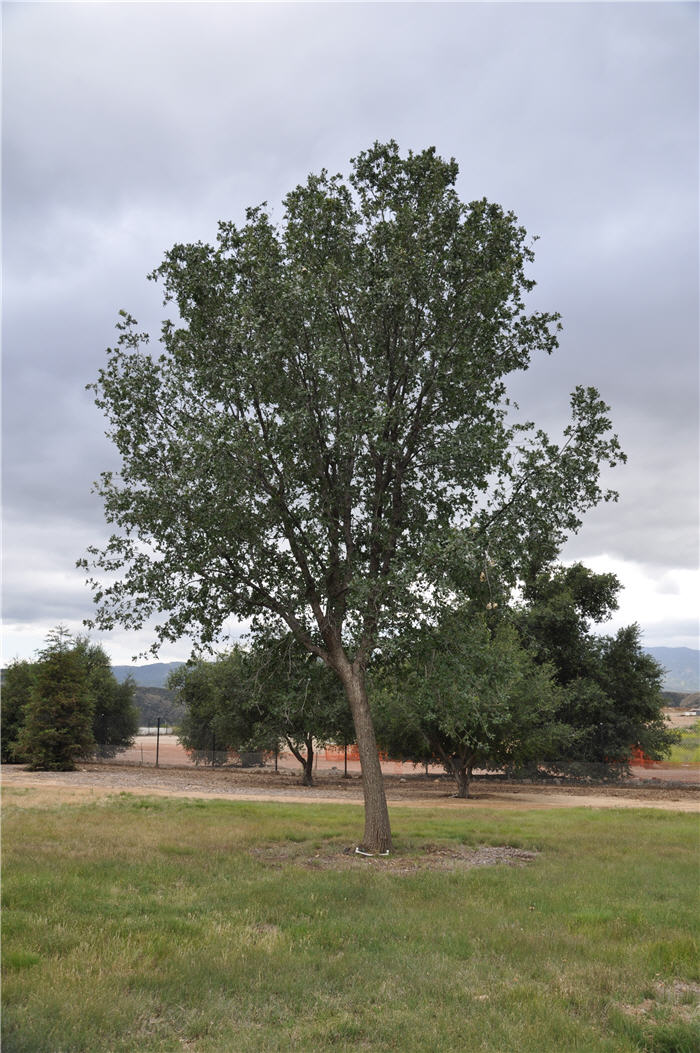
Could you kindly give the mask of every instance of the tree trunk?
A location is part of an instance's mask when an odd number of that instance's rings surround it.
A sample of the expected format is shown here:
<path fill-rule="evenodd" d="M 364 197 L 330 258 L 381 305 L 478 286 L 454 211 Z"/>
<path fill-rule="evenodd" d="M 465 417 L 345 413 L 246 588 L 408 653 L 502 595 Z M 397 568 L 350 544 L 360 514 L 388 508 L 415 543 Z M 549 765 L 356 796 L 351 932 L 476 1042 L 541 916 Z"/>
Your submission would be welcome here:
<path fill-rule="evenodd" d="M 310 744 L 307 739 L 307 753 L 305 757 L 289 737 L 285 736 L 287 744 L 293 755 L 302 766 L 302 786 L 313 786 L 313 761 L 314 757 L 313 750 L 313 739 Z"/>
<path fill-rule="evenodd" d="M 457 785 L 457 797 L 463 799 L 468 799 L 470 796 L 470 784 L 473 768 L 473 762 L 452 761 L 452 765 L 453 771 Z"/>
<path fill-rule="evenodd" d="M 457 792 L 456 796 L 461 799 L 465 799 L 469 797 L 469 784 L 465 765 L 455 764 L 453 768 L 453 771 L 457 787 Z"/>
<path fill-rule="evenodd" d="M 303 774 L 302 783 L 306 786 L 313 786 L 313 763 L 314 759 L 313 742 L 312 738 L 308 737 L 306 741 L 306 756 L 303 762 Z"/>
<path fill-rule="evenodd" d="M 392 845 L 390 825 L 383 778 L 374 729 L 367 694 L 364 671 L 347 663 L 340 674 L 354 721 L 361 766 L 364 800 L 365 828 L 360 850 L 370 853 L 381 853 L 390 852 Z"/>

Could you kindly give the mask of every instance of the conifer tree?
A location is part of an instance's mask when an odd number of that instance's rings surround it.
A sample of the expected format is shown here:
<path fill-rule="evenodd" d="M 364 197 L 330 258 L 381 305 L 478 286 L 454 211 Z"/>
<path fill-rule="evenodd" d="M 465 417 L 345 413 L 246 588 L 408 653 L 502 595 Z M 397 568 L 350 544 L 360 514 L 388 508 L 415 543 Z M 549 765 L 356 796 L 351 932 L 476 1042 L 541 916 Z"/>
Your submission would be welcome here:
<path fill-rule="evenodd" d="M 19 736 L 18 750 L 28 760 L 31 770 L 74 770 L 76 759 L 93 752 L 95 745 L 92 727 L 93 703 L 85 667 L 72 644 L 68 630 L 60 626 L 50 632 L 36 668 L 35 678 L 31 690 L 23 728 Z"/>

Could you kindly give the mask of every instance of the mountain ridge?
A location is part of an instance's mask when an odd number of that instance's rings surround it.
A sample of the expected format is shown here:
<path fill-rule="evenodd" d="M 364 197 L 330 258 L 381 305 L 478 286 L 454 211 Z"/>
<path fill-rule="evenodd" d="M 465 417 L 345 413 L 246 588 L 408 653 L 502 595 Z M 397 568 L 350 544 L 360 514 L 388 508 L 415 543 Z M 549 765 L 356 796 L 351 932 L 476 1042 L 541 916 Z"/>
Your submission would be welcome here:
<path fill-rule="evenodd" d="M 112 665 L 112 670 L 117 680 L 121 683 L 130 676 L 139 687 L 165 688 L 169 674 L 186 663 L 179 661 L 166 663 L 153 663 L 142 665 Z"/>
<path fill-rule="evenodd" d="M 684 647 L 660 647 L 645 647 L 646 653 L 650 654 L 664 669 L 663 689 L 669 691 L 677 691 L 688 693 L 700 691 L 700 650 Z M 153 663 L 140 666 L 134 665 L 112 665 L 113 673 L 120 682 L 131 676 L 137 685 L 142 687 L 165 688 L 169 674 L 182 666 L 185 662 L 178 661 L 166 663 Z"/>
<path fill-rule="evenodd" d="M 693 693 L 700 690 L 700 650 L 684 647 L 670 647 L 660 646 L 644 648 L 646 652 L 652 656 L 664 669 L 663 689 L 673 691 L 682 691 L 686 693 Z"/>

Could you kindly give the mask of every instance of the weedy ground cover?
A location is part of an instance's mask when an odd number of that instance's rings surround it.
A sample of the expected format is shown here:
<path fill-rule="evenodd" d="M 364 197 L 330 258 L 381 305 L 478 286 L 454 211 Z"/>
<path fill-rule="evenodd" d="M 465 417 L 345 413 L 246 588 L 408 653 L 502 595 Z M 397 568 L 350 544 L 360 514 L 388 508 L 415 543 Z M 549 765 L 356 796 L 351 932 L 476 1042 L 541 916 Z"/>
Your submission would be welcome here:
<path fill-rule="evenodd" d="M 673 763 L 689 763 L 700 764 L 700 721 L 697 721 L 693 726 L 682 730 L 680 741 L 672 748 L 669 760 Z"/>
<path fill-rule="evenodd" d="M 623 811 L 498 812 L 466 804 L 463 812 L 397 808 L 393 816 L 396 850 L 389 866 L 347 855 L 360 824 L 360 808 L 349 805 L 287 805 L 117 796 L 83 804 L 32 806 L 31 791 L 5 791 L 3 1051 L 87 1052 L 194 1050 L 203 1053 L 292 1050 L 511 1051 L 696 1053 L 700 1039 L 694 1005 L 700 988 L 697 924 L 698 828 L 694 816 L 653 810 Z M 469 848 L 508 845 L 534 854 L 510 865 L 467 866 Z"/>

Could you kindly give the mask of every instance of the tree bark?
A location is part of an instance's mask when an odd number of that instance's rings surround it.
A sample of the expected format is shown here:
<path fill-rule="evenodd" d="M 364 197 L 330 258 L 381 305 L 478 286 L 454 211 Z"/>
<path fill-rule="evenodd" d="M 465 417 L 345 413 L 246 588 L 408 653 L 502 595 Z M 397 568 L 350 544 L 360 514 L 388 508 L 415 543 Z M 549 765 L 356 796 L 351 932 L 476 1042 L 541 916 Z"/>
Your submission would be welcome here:
<path fill-rule="evenodd" d="M 305 757 L 297 748 L 289 737 L 285 736 L 289 748 L 293 755 L 302 766 L 302 786 L 313 786 L 313 761 L 314 757 L 313 750 L 313 741 L 306 740 L 307 752 Z"/>
<path fill-rule="evenodd" d="M 473 762 L 461 762 L 452 760 L 452 768 L 457 786 L 457 797 L 463 799 L 468 799 L 470 796 L 470 785 L 473 769 Z"/>
<path fill-rule="evenodd" d="M 307 750 L 303 765 L 303 777 L 302 781 L 305 786 L 313 786 L 313 763 L 314 759 L 313 742 L 312 738 L 308 737 L 306 741 L 306 750 Z"/>
<path fill-rule="evenodd" d="M 392 847 L 391 831 L 383 777 L 366 687 L 364 670 L 346 662 L 341 668 L 340 674 L 353 718 L 360 758 L 363 787 L 365 824 L 363 839 L 359 850 L 371 853 L 388 853 Z"/>
<path fill-rule="evenodd" d="M 469 785 L 465 765 L 454 764 L 453 771 L 457 787 L 456 797 L 461 799 L 465 799 L 469 797 Z"/>

